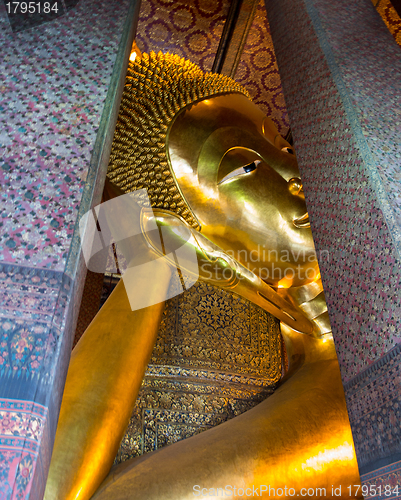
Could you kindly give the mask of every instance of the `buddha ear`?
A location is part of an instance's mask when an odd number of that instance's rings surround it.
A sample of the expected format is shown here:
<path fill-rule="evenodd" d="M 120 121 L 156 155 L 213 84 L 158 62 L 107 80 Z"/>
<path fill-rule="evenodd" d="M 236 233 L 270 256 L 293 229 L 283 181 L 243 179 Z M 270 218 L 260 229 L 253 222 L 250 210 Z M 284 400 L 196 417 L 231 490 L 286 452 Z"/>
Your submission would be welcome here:
<path fill-rule="evenodd" d="M 231 286 L 238 281 L 236 275 L 236 263 L 226 253 L 198 231 L 193 228 L 180 216 L 168 210 L 143 208 L 142 212 L 141 223 L 142 232 L 148 244 L 159 257 L 163 257 L 173 266 L 179 267 L 184 273 L 196 278 L 218 286 L 226 288 Z M 159 232 L 153 231 L 157 225 Z M 232 270 L 227 272 L 227 268 Z"/>
<path fill-rule="evenodd" d="M 168 210 L 153 208 L 142 208 L 141 213 L 141 231 L 147 245 L 151 250 L 157 260 L 163 259 L 168 263 L 172 270 L 172 275 L 178 278 L 179 287 L 183 287 L 178 293 L 186 290 L 196 283 L 199 278 L 199 272 L 200 266 L 198 255 L 202 253 L 194 234 L 197 233 L 195 229 L 191 228 L 185 220 L 176 214 Z M 168 298 L 175 296 L 176 292 Z"/>

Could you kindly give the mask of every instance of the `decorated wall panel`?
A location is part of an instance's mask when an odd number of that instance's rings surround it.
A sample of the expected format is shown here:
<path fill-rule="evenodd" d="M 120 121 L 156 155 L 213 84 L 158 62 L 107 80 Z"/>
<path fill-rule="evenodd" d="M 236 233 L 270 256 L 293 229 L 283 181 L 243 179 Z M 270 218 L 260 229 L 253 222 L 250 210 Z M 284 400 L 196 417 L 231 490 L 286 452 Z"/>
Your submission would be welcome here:
<path fill-rule="evenodd" d="M 151 451 L 206 430 L 248 410 L 271 394 L 281 376 L 281 339 L 278 321 L 255 305 L 237 296 L 199 281 L 183 294 L 177 296 L 167 302 L 157 340 L 128 429 L 117 456 L 117 462 Z"/>
<path fill-rule="evenodd" d="M 229 0 L 220 0 L 216 1 L 206 0 L 196 0 L 190 3 L 183 0 L 150 0 L 142 3 L 136 39 L 139 49 L 143 52 L 155 51 L 170 52 L 189 59 L 197 64 L 205 71 L 211 70 L 229 8 L 230 4 Z"/>
<path fill-rule="evenodd" d="M 0 36 L 2 51 L 0 66 L 2 76 L 0 104 L 0 262 L 0 406 L 0 494 L 1 498 L 42 499 L 72 341 L 73 326 L 77 316 L 84 276 L 76 224 L 79 209 L 86 211 L 102 189 L 103 178 L 100 171 L 105 149 L 104 139 L 109 131 L 124 51 L 131 46 L 135 1 L 88 1 L 67 3 L 67 10 L 51 21 L 15 29 L 15 24 L 9 24 L 4 1 L 0 5 Z M 96 141 L 98 129 L 102 140 Z M 121 55 L 117 57 L 121 38 Z M 103 113 L 107 99 L 107 112 Z"/>
<path fill-rule="evenodd" d="M 266 115 L 271 117 L 281 134 L 285 136 L 289 127 L 289 123 L 282 86 L 268 21 L 264 0 L 259 0 L 251 28 L 248 35 L 240 60 L 237 70 L 234 77 L 238 82 L 245 86 L 254 102 L 264 111 Z"/>

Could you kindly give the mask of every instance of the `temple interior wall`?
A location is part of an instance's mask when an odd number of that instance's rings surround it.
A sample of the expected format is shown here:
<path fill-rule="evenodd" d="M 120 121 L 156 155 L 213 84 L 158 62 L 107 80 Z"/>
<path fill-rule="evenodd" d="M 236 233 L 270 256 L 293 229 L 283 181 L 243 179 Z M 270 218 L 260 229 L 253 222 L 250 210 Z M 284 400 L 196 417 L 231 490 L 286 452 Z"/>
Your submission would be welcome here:
<path fill-rule="evenodd" d="M 254 101 L 273 119 L 283 136 L 291 125 L 305 188 L 317 251 L 329 251 L 329 258 L 320 262 L 362 478 L 365 484 L 401 484 L 400 375 L 400 203 L 399 99 L 400 71 L 400 21 L 388 1 L 339 0 L 335 5 L 325 0 L 267 0 L 267 16 L 263 2 L 245 1 L 223 72 L 231 74 L 248 88 Z M 1 493 L 8 499 L 14 490 L 23 498 L 41 498 L 52 446 L 63 385 L 86 273 L 80 254 L 76 219 L 100 200 L 124 74 L 135 29 L 138 4 L 120 0 L 92 0 L 78 4 L 61 18 L 26 31 L 12 32 L 2 3 L 0 9 L 2 54 L 1 145 L 2 242 L 0 272 L 1 287 L 0 426 Z M 187 3 L 151 0 L 143 3 L 136 40 L 141 50 L 169 50 L 190 59 L 210 71 L 229 6 L 228 1 Z M 94 294 L 85 295 L 99 298 L 99 283 Z M 388 30 L 377 12 L 385 18 Z"/>

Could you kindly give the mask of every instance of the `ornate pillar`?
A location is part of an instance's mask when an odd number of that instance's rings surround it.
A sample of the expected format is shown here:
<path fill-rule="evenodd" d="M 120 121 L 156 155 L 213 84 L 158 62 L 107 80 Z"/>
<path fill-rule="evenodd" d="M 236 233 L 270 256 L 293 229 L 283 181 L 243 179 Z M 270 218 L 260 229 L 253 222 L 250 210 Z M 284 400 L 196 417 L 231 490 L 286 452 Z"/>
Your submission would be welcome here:
<path fill-rule="evenodd" d="M 400 171 L 401 151 L 400 105 L 401 85 L 401 51 L 369 0 L 279 0 L 266 0 L 268 16 L 305 190 L 310 217 L 321 268 L 348 405 L 360 470 L 365 484 L 396 485 L 397 477 L 401 487 L 401 469 L 400 390 L 401 370 L 399 359 L 401 336 L 400 258 L 401 250 L 401 175 Z"/>
<path fill-rule="evenodd" d="M 81 2 L 55 1 L 50 4 L 60 9 L 54 18 L 36 17 L 34 23 L 22 14 L 9 23 L 4 3 L 0 7 L 0 29 L 1 45 L 0 72 L 2 76 L 0 106 L 0 193 L 1 199 L 0 298 L 0 498 L 40 500 L 43 495 L 75 325 L 86 268 L 81 257 L 77 221 L 92 206 L 100 201 L 114 129 L 140 2 L 136 0 L 88 0 Z M 35 8 L 46 5 L 42 2 L 34 2 Z"/>

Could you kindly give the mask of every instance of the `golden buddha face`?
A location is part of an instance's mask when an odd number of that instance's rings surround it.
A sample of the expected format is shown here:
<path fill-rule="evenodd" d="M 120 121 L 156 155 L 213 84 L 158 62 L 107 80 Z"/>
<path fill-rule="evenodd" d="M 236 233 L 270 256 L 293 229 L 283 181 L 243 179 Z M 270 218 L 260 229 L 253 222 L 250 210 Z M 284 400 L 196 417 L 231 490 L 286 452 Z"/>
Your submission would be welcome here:
<path fill-rule="evenodd" d="M 271 121 L 246 96 L 239 94 L 228 94 L 204 100 L 186 108 L 177 115 L 171 125 L 167 137 L 168 155 L 171 167 L 183 196 L 196 217 L 204 235 L 272 286 L 299 286 L 314 279 L 318 269 L 313 241 L 296 160 L 289 144 L 281 138 Z"/>

